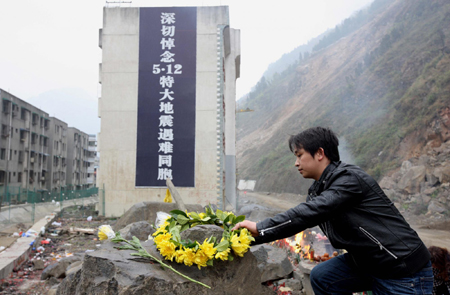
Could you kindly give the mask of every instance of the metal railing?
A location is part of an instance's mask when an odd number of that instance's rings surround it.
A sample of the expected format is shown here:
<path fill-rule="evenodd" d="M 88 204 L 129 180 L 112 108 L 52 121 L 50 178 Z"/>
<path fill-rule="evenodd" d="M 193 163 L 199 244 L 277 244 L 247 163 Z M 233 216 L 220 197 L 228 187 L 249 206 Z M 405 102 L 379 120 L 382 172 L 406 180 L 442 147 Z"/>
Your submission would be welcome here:
<path fill-rule="evenodd" d="M 27 190 L 21 187 L 8 186 L 6 189 L 2 186 L 0 188 L 0 198 L 2 198 L 2 203 L 0 214 L 0 223 L 5 224 L 24 223 L 29 222 L 34 223 L 36 218 L 42 218 L 36 215 L 36 205 L 42 207 L 50 206 L 49 210 L 58 208 L 61 209 L 66 206 L 74 204 L 79 205 L 84 205 L 84 199 L 99 196 L 103 197 L 103 203 L 104 201 L 104 194 L 103 190 L 96 187 L 85 189 L 77 189 L 69 187 L 59 189 L 58 191 L 51 191 L 35 189 L 31 190 Z M 39 214 L 44 214 L 45 210 L 39 210 Z"/>

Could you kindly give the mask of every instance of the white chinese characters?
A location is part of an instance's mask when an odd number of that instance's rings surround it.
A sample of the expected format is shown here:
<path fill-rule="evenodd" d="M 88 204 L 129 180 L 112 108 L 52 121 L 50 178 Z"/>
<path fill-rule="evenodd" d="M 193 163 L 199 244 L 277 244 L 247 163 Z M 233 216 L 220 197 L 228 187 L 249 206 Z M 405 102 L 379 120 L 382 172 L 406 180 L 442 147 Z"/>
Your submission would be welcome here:
<path fill-rule="evenodd" d="M 175 85 L 175 79 L 173 75 L 177 74 L 181 74 L 182 69 L 182 65 L 178 64 L 174 64 L 176 56 L 172 51 L 176 46 L 176 25 L 175 27 L 176 18 L 175 13 L 161 12 L 161 31 L 162 37 L 160 42 L 162 51 L 160 55 L 160 62 L 163 64 L 153 64 L 152 74 L 159 75 L 159 84 L 161 88 L 159 92 L 160 96 L 159 112 L 160 114 L 159 118 L 158 149 L 158 173 L 157 180 L 173 179 L 173 172 L 172 170 L 174 147 L 173 141 L 175 136 L 173 127 L 176 123 L 174 104 L 171 102 L 175 100 L 175 92 L 170 89 Z"/>

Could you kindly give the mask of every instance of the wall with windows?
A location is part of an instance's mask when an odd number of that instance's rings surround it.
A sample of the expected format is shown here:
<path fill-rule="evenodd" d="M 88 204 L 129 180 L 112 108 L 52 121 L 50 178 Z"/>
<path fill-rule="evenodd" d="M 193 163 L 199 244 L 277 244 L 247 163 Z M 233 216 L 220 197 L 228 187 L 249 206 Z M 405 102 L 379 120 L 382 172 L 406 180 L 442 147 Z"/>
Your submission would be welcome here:
<path fill-rule="evenodd" d="M 39 191 L 57 191 L 66 186 L 67 168 L 67 151 L 70 144 L 67 133 L 69 128 L 66 123 L 54 117 L 50 117 L 46 112 L 1 89 L 0 96 L 1 101 L 0 112 L 1 135 L 0 142 L 0 193 L 4 193 L 6 186 Z M 76 132 L 84 135 L 85 145 L 80 144 L 78 150 L 81 155 L 87 155 L 87 147 L 88 135 L 80 131 Z M 87 175 L 80 170 L 78 182 L 85 185 L 77 188 L 85 188 Z M 81 166 L 87 167 L 87 160 Z M 81 177 L 85 177 L 84 181 Z"/>
<path fill-rule="evenodd" d="M 67 138 L 66 179 L 66 184 L 68 188 L 75 189 L 85 189 L 89 187 L 87 180 L 87 169 L 89 163 L 87 159 L 88 155 L 88 149 L 89 135 L 73 127 L 69 127 L 67 130 Z"/>
<path fill-rule="evenodd" d="M 48 131 L 50 123 L 49 115 L 45 112 L 5 91 L 0 89 L 0 94 L 2 101 L 2 106 L 0 115 L 1 125 L 2 123 L 0 146 L 0 169 L 5 177 L 0 181 L 2 190 L 8 180 L 8 185 L 15 186 L 20 186 L 25 189 L 34 190 L 32 189 L 40 190 L 45 189 L 45 182 L 41 176 L 45 174 L 48 149 Z"/>

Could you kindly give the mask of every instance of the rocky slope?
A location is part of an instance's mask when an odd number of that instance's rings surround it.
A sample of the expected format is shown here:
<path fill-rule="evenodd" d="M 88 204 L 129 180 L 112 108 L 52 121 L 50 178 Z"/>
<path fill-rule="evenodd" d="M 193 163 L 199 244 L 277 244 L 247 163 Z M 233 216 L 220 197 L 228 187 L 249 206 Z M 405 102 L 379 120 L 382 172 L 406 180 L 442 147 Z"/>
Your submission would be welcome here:
<path fill-rule="evenodd" d="M 239 114 L 237 118 L 237 162 L 240 179 L 257 179 L 256 189 L 261 191 L 305 193 L 310 182 L 301 179 L 293 165 L 295 160 L 287 146 L 287 137 L 309 127 L 319 125 L 332 127 L 347 144 L 347 152 L 354 157 L 353 161 L 379 180 L 388 175 L 398 187 L 386 188 L 394 191 L 398 199 L 410 200 L 417 194 L 427 195 L 425 191 L 434 187 L 443 192 L 448 180 L 444 177 L 434 184 L 426 175 L 439 175 L 439 169 L 447 169 L 448 162 L 441 159 L 449 153 L 446 148 L 449 139 L 450 69 L 450 2 L 442 0 L 377 0 L 378 9 L 370 11 L 370 20 L 355 31 L 339 38 L 328 46 L 312 53 L 308 58 L 293 64 L 283 72 L 269 80 L 262 79 L 245 99 L 238 100 L 239 108 L 251 108 L 256 112 Z M 416 176 L 416 171 L 421 179 L 409 193 L 399 182 L 404 177 Z M 441 156 L 433 154 L 442 148 Z M 402 165 L 406 161 L 412 163 Z"/>

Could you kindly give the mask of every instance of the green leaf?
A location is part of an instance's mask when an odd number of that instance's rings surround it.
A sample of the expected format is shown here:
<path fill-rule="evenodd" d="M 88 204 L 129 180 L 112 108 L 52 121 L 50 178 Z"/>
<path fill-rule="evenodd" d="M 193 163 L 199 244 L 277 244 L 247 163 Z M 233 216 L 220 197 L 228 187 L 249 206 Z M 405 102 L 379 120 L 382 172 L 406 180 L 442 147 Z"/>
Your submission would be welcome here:
<path fill-rule="evenodd" d="M 231 214 L 227 216 L 223 222 L 225 224 L 226 224 L 231 221 L 230 220 L 232 217 L 232 215 Z"/>
<path fill-rule="evenodd" d="M 215 213 L 211 206 L 211 204 L 209 204 L 209 208 L 213 216 L 214 214 L 215 216 Z"/>
<path fill-rule="evenodd" d="M 189 223 L 187 223 L 183 225 L 180 230 L 180 233 L 187 229 L 191 228 L 190 227 Z"/>
<path fill-rule="evenodd" d="M 234 214 L 230 214 L 229 216 L 228 214 L 229 219 L 229 223 L 233 224 L 236 217 Z"/>
<path fill-rule="evenodd" d="M 128 244 L 124 244 L 126 245 L 122 245 L 118 247 L 116 247 L 116 249 L 123 250 L 136 250 L 136 248 Z"/>
<path fill-rule="evenodd" d="M 130 253 L 131 256 L 137 256 L 146 257 L 148 256 L 144 256 L 140 253 L 134 252 L 136 253 Z"/>
<path fill-rule="evenodd" d="M 205 222 L 210 220 L 212 218 L 208 216 L 209 217 L 202 218 L 201 221 Z"/>
<path fill-rule="evenodd" d="M 245 220 L 245 215 L 241 215 L 237 217 L 236 217 L 233 223 L 234 224 L 236 224 Z"/>
<path fill-rule="evenodd" d="M 177 225 L 179 226 L 173 226 L 175 227 L 171 228 L 170 232 L 172 235 L 172 239 L 177 242 L 181 242 L 180 232 L 181 226 Z"/>
<path fill-rule="evenodd" d="M 216 211 L 216 215 L 219 219 L 223 221 L 226 216 L 223 215 L 225 215 L 222 210 L 218 209 Z"/>
<path fill-rule="evenodd" d="M 206 241 L 209 243 L 213 243 L 214 245 L 216 241 L 216 237 L 212 236 Z"/>
<path fill-rule="evenodd" d="M 213 266 L 213 259 L 211 259 L 207 261 L 206 264 L 209 266 Z"/>
<path fill-rule="evenodd" d="M 190 214 L 192 218 L 196 220 L 200 220 L 200 219 L 199 215 L 195 212 L 191 212 Z"/>
<path fill-rule="evenodd" d="M 223 241 L 217 245 L 216 250 L 217 248 L 217 252 L 222 252 L 226 250 L 229 246 L 229 242 L 226 240 Z"/>
<path fill-rule="evenodd" d="M 175 225 L 176 226 L 177 221 L 174 219 L 174 221 L 173 219 L 169 225 L 169 232 L 171 228 L 172 229 Z"/>
<path fill-rule="evenodd" d="M 132 241 L 135 245 L 136 243 L 136 246 L 140 247 L 141 243 L 140 245 L 140 240 L 135 236 L 132 237 Z"/>
<path fill-rule="evenodd" d="M 179 224 L 183 225 L 187 223 L 190 219 L 186 217 L 185 216 L 180 214 L 180 215 L 177 216 L 177 220 Z"/>
<path fill-rule="evenodd" d="M 186 241 L 183 242 L 182 240 L 182 245 L 188 248 L 193 248 L 198 245 L 197 244 L 197 243 L 190 240 Z"/>
<path fill-rule="evenodd" d="M 234 259 L 235 258 L 231 255 L 228 255 L 228 261 L 233 261 Z"/>
<path fill-rule="evenodd" d="M 177 215 L 181 215 L 187 218 L 189 218 L 187 214 L 185 214 L 187 213 L 180 210 L 173 210 L 169 212 L 169 213 L 173 215 L 173 214 Z"/>
<path fill-rule="evenodd" d="M 223 236 L 224 241 L 228 241 L 230 238 L 230 232 L 226 230 L 223 232 L 222 238 Z"/>
<path fill-rule="evenodd" d="M 182 243 L 172 239 L 169 240 L 177 247 L 183 245 Z"/>

